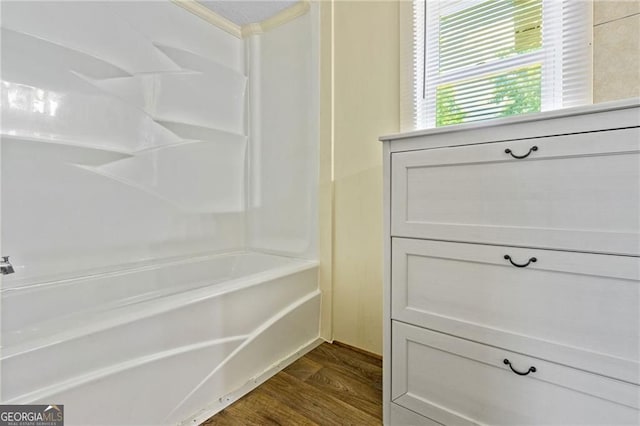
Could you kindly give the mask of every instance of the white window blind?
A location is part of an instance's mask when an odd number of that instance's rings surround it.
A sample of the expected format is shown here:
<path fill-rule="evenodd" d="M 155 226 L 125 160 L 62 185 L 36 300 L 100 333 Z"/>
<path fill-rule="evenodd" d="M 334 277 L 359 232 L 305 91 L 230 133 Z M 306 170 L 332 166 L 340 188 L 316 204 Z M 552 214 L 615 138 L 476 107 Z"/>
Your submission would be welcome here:
<path fill-rule="evenodd" d="M 416 129 L 462 123 L 591 103 L 591 8 L 589 2 L 572 0 L 488 0 L 426 1 L 413 1 L 411 28 L 414 30 L 409 54 L 405 43 L 402 59 L 406 70 L 410 61 L 413 92 L 410 99 L 412 120 L 402 120 Z"/>

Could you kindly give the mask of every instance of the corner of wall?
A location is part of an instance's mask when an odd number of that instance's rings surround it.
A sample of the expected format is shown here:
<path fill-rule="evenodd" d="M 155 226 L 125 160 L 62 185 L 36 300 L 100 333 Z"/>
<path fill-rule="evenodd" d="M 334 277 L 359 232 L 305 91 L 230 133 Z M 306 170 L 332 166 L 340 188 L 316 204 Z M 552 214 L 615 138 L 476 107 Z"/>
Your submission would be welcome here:
<path fill-rule="evenodd" d="M 380 135 L 399 131 L 400 118 L 399 35 L 400 3 L 396 1 L 364 2 L 339 2 L 333 2 L 333 60 L 331 72 L 333 95 L 331 100 L 333 139 L 332 257 L 333 339 L 378 354 L 382 353 L 382 145 L 377 139 Z"/>

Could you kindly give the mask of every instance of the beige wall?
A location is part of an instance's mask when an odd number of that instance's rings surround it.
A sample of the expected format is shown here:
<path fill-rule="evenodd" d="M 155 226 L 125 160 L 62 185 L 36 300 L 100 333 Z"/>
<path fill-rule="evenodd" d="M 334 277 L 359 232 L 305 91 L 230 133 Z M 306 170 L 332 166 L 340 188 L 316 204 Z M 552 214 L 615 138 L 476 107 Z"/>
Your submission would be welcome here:
<path fill-rule="evenodd" d="M 615 1 L 605 0 L 596 0 L 594 4 L 594 30 L 593 34 L 594 42 L 593 46 L 594 62 L 593 76 L 594 80 L 593 95 L 594 103 L 640 96 L 640 0 Z"/>
<path fill-rule="evenodd" d="M 323 60 L 332 60 L 333 86 L 328 86 L 332 80 L 326 78 L 327 69 L 323 67 L 323 92 L 328 88 L 334 94 L 328 100 L 323 94 L 321 118 L 322 132 L 321 153 L 332 152 L 333 183 L 331 200 L 326 185 L 327 163 L 322 165 L 325 187 L 321 194 L 325 208 L 321 208 L 321 262 L 331 262 L 333 339 L 378 354 L 382 354 L 382 172 L 381 143 L 376 140 L 382 134 L 397 132 L 399 128 L 398 15 L 398 1 L 359 1 L 339 0 L 334 2 L 323 1 L 322 36 L 332 29 L 332 51 L 328 52 L 326 38 L 323 39 Z M 326 288 L 326 269 L 321 279 Z M 327 201 L 332 203 L 332 209 L 326 209 Z M 331 248 L 327 247 L 327 238 L 331 238 Z"/>

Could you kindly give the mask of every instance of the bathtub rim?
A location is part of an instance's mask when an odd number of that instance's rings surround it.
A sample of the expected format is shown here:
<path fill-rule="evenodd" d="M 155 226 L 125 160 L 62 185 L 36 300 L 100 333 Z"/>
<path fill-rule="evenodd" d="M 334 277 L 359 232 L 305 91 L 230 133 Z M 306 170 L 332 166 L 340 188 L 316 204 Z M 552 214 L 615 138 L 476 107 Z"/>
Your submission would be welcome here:
<path fill-rule="evenodd" d="M 310 269 L 319 268 L 319 261 L 282 256 L 268 255 L 289 259 L 288 263 L 277 267 L 227 280 L 168 295 L 163 297 L 153 298 L 107 311 L 100 312 L 99 317 L 84 325 L 78 326 L 25 340 L 9 346 L 0 345 L 0 362 L 7 359 L 63 342 L 84 337 L 90 334 L 107 330 L 138 320 L 158 315 L 229 293 L 245 289 L 283 277 L 303 272 Z M 252 251 L 235 252 L 237 256 L 265 253 Z M 73 318 L 74 322 L 79 322 L 81 318 Z M 0 335 L 0 343 L 4 339 Z"/>
<path fill-rule="evenodd" d="M 165 257 L 149 258 L 110 266 L 82 269 L 72 273 L 65 273 L 45 275 L 15 279 L 11 276 L 3 278 L 2 286 L 0 288 L 0 296 L 5 293 L 26 290 L 34 288 L 65 284 L 90 279 L 97 279 L 105 277 L 125 275 L 131 273 L 149 271 L 160 267 L 200 262 L 214 259 L 231 258 L 242 256 L 259 255 L 283 258 L 291 260 L 310 261 L 317 261 L 317 260 L 264 250 L 254 249 L 238 249 L 227 251 L 213 251 Z"/>

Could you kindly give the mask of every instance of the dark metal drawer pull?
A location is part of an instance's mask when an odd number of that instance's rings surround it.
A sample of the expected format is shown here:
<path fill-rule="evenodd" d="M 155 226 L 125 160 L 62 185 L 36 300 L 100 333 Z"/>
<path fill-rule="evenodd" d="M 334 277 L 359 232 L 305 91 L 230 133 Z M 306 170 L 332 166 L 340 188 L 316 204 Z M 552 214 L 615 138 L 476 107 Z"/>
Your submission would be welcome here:
<path fill-rule="evenodd" d="M 527 153 L 521 156 L 519 156 L 515 154 L 509 149 L 505 149 L 505 153 L 509 154 L 514 158 L 519 159 L 523 159 L 527 157 L 533 152 L 538 150 L 538 146 L 534 146 L 530 148 L 530 149 Z"/>
<path fill-rule="evenodd" d="M 516 267 L 523 268 L 528 266 L 532 263 L 538 262 L 536 261 L 538 260 L 534 257 L 531 257 L 526 264 L 518 264 L 514 262 L 513 261 L 509 255 L 504 255 L 504 259 L 509 260 L 509 261 L 512 265 Z"/>
<path fill-rule="evenodd" d="M 525 376 L 531 373 L 534 373 L 538 370 L 533 366 L 531 366 L 526 372 L 522 372 L 515 370 L 509 360 L 505 358 L 503 361 L 504 364 L 509 366 L 512 372 L 516 374 L 521 376 Z"/>

